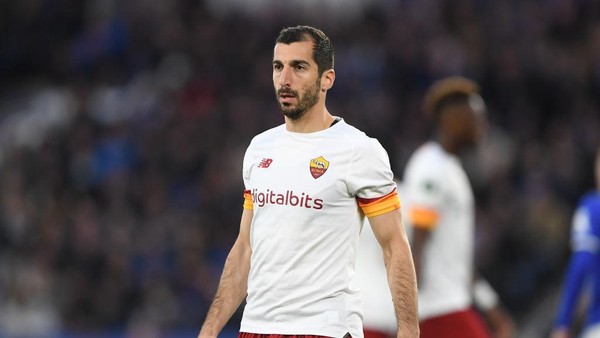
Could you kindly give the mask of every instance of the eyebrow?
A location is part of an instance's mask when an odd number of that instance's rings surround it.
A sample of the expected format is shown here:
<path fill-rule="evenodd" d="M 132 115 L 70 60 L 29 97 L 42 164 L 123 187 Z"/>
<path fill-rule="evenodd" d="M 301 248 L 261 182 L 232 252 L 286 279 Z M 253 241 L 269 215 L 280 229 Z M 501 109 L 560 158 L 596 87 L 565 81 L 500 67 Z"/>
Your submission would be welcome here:
<path fill-rule="evenodd" d="M 289 63 L 293 66 L 297 66 L 301 65 L 310 66 L 310 63 L 304 60 L 293 60 Z"/>
<path fill-rule="evenodd" d="M 310 66 L 310 63 L 304 60 L 300 59 L 294 59 L 290 61 L 289 64 L 293 67 L 301 65 Z M 279 60 L 273 60 L 273 64 L 284 64 Z"/>

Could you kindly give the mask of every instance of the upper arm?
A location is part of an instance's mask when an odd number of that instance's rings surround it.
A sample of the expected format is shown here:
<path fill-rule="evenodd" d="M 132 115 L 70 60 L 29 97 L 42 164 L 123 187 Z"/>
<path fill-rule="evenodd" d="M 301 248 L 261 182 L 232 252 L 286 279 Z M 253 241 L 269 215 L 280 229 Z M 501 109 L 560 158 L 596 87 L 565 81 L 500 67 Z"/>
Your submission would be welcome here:
<path fill-rule="evenodd" d="M 244 208 L 242 214 L 240 223 L 240 227 L 238 237 L 235 244 L 242 248 L 248 255 L 251 251 L 250 238 L 250 232 L 253 216 L 253 210 Z"/>
<path fill-rule="evenodd" d="M 395 190 L 396 184 L 393 180 L 394 176 L 390 166 L 388 154 L 377 140 L 369 138 L 356 143 L 353 149 L 352 162 L 349 167 L 346 180 L 349 194 L 357 198 L 357 200 L 367 204 L 383 197 L 389 194 Z"/>
<path fill-rule="evenodd" d="M 436 161 L 420 156 L 408 165 L 404 179 L 404 192 L 406 196 L 406 219 L 409 225 L 416 231 L 420 229 L 419 234 L 426 234 L 437 226 L 440 215 L 441 208 L 444 203 L 444 194 L 445 190 L 444 181 L 444 171 Z"/>
<path fill-rule="evenodd" d="M 250 182 L 252 171 L 255 163 L 255 159 L 253 153 L 253 143 L 252 141 L 245 153 L 242 168 L 242 175 L 245 188 L 244 195 L 243 210 L 240 223 L 240 227 L 237 241 L 241 242 L 246 248 L 250 249 L 250 230 L 253 217 L 254 208 Z"/>
<path fill-rule="evenodd" d="M 376 216 L 369 218 L 369 222 L 376 238 L 384 251 L 393 249 L 396 245 L 400 244 L 400 245 L 404 244 L 408 245 L 408 239 L 403 224 L 400 209 L 398 209 Z"/>
<path fill-rule="evenodd" d="M 579 207 L 574 214 L 572 222 L 571 239 L 571 244 L 573 252 L 588 252 L 592 254 L 596 254 L 600 253 L 600 239 L 597 234 L 592 223 L 589 211 L 586 207 Z"/>
<path fill-rule="evenodd" d="M 353 158 L 348 173 L 347 185 L 349 194 L 354 197 L 365 216 L 372 220 L 377 216 L 392 212 L 400 208 L 400 203 L 397 192 L 397 186 L 394 180 L 394 176 L 390 166 L 389 159 L 386 151 L 376 139 L 369 138 L 357 144 L 353 150 Z"/>
<path fill-rule="evenodd" d="M 596 255 L 598 255 L 598 238 L 591 222 L 589 212 L 584 206 L 580 206 L 576 211 L 573 218 L 572 227 L 572 245 L 573 253 L 571 257 L 564 281 L 563 292 L 557 315 L 555 326 L 569 326 L 572 320 L 572 314 L 574 313 L 583 284 Z"/>

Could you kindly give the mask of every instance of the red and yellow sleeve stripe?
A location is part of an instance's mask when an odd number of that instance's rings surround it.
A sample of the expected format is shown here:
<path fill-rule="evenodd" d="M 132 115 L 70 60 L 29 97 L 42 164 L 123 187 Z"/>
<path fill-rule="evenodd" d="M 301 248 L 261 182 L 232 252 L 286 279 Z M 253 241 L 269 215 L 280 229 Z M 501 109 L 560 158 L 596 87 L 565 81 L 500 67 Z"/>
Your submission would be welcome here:
<path fill-rule="evenodd" d="M 253 204 L 252 195 L 250 191 L 251 190 L 245 190 L 244 193 L 244 199 L 243 208 L 247 210 L 253 210 Z"/>
<path fill-rule="evenodd" d="M 409 211 L 409 216 L 411 223 L 414 228 L 418 228 L 428 230 L 435 228 L 437 224 L 439 216 L 437 211 L 428 208 L 418 207 L 412 207 Z"/>
<path fill-rule="evenodd" d="M 400 208 L 400 201 L 396 189 L 390 193 L 382 197 L 372 199 L 358 198 L 357 199 L 359 206 L 367 217 L 372 217 L 384 214 L 389 212 Z"/>

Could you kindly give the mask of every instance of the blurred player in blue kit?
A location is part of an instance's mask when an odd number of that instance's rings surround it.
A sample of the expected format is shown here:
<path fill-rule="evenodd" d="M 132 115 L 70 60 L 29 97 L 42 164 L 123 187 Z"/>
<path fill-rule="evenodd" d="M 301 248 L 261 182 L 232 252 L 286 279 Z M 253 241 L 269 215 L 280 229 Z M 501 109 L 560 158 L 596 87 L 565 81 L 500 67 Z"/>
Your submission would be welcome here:
<path fill-rule="evenodd" d="M 595 160 L 595 171 L 596 189 L 582 197 L 573 216 L 571 237 L 572 253 L 564 282 L 562 298 L 558 310 L 557 316 L 551 336 L 553 338 L 567 338 L 574 337 L 573 330 L 573 318 L 582 292 L 585 287 L 589 287 L 589 303 L 583 329 L 580 338 L 600 338 L 600 148 L 598 148 Z"/>

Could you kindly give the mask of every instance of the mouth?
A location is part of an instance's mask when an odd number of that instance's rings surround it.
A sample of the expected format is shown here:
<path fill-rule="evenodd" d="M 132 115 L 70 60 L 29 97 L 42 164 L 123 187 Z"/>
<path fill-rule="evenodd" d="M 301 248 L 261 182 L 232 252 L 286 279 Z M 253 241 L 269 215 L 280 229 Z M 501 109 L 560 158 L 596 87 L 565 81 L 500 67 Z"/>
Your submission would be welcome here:
<path fill-rule="evenodd" d="M 290 103 L 295 99 L 295 95 L 289 94 L 281 94 L 283 95 L 279 95 L 279 99 L 281 103 Z"/>
<path fill-rule="evenodd" d="M 281 91 L 281 89 L 278 93 L 279 100 L 280 102 L 285 104 L 286 103 L 288 104 L 292 102 L 297 96 L 294 92 L 290 91 Z"/>

